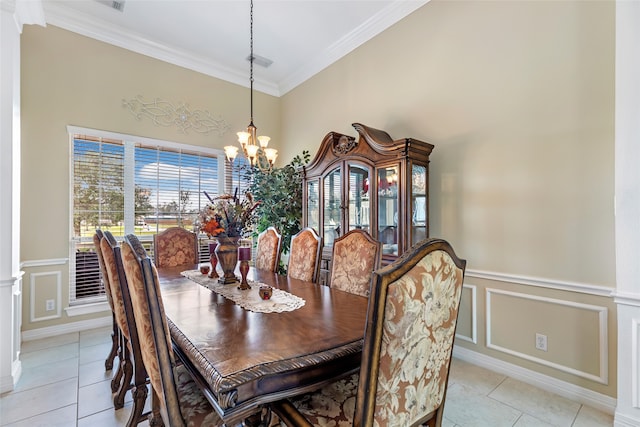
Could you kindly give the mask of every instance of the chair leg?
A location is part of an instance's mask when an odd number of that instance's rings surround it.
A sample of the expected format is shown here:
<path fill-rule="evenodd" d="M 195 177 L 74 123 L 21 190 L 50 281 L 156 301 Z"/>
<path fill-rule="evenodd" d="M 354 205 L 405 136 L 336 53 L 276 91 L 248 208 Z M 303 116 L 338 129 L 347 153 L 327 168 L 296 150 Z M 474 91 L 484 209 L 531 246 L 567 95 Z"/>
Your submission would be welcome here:
<path fill-rule="evenodd" d="M 160 410 L 160 400 L 152 386 L 152 411 L 148 418 L 150 427 L 160 427 L 164 426 L 164 422 L 163 422 Z"/>
<path fill-rule="evenodd" d="M 119 364 L 117 370 L 112 379 L 111 384 L 111 390 L 113 394 L 118 391 L 120 387 L 122 381 L 124 365 L 123 360 L 124 362 L 123 346 L 124 336 L 118 328 L 118 352 Z"/>
<path fill-rule="evenodd" d="M 120 386 L 113 399 L 115 410 L 122 408 L 124 405 L 124 400 L 127 390 L 129 390 L 131 386 L 131 381 L 133 374 L 133 368 L 131 360 L 131 355 L 128 349 L 128 346 L 125 342 L 123 345 L 124 349 L 123 354 L 123 359 L 122 357 L 121 362 L 123 369 L 123 377 Z"/>
<path fill-rule="evenodd" d="M 143 412 L 148 393 L 147 387 L 145 383 L 141 386 L 134 386 L 131 390 L 133 401 L 133 407 L 126 425 L 128 427 L 133 427 L 137 426 L 140 422 L 144 421 Z"/>
<path fill-rule="evenodd" d="M 261 411 L 254 414 L 250 416 L 243 420 L 242 427 L 273 427 L 280 426 L 280 420 L 276 415 L 275 417 L 270 407 L 263 407 Z"/>
<path fill-rule="evenodd" d="M 147 374 L 140 356 L 138 352 L 134 350 L 131 352 L 133 356 L 133 363 L 134 377 L 133 386 L 131 390 L 133 401 L 133 407 L 129 419 L 127 423 L 127 427 L 133 427 L 135 426 L 144 420 L 143 413 L 144 408 L 148 393 L 147 384 Z"/>
<path fill-rule="evenodd" d="M 113 330 L 111 336 L 112 342 L 112 346 L 110 352 L 105 361 L 105 370 L 107 371 L 112 370 L 115 357 L 118 351 L 119 333 L 119 329 L 116 323 L 115 315 L 112 311 L 113 326 Z"/>

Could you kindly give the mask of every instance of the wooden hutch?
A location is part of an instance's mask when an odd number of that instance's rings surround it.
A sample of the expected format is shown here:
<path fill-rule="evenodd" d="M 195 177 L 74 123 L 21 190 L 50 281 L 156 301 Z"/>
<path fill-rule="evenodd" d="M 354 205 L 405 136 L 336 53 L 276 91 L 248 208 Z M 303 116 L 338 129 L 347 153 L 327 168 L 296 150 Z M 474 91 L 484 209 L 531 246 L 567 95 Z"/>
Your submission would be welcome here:
<path fill-rule="evenodd" d="M 319 282 L 329 286 L 330 262 L 334 239 L 352 229 L 364 229 L 383 244 L 382 265 L 390 263 L 415 243 L 429 236 L 428 162 L 433 145 L 412 138 L 392 139 L 388 133 L 354 122 L 354 127 L 359 135 L 359 139 L 332 131 L 325 136 L 315 157 L 304 169 L 303 226 L 314 228 L 323 238 L 324 247 L 321 261 Z"/>

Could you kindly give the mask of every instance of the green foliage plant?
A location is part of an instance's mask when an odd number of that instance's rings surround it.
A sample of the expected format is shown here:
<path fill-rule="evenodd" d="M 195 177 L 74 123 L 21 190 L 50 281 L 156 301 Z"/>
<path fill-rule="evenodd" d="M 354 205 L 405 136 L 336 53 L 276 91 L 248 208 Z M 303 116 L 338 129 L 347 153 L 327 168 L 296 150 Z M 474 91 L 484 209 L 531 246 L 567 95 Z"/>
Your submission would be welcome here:
<path fill-rule="evenodd" d="M 265 230 L 270 226 L 274 226 L 282 235 L 282 253 L 289 253 L 291 237 L 301 230 L 302 208 L 302 190 L 303 166 L 309 162 L 310 158 L 309 152 L 305 150 L 301 155 L 297 155 L 286 165 L 282 167 L 274 167 L 270 170 L 262 170 L 257 167 L 245 167 L 245 176 L 249 184 L 248 190 L 259 204 L 254 211 L 256 228 L 255 235 Z M 278 269 L 280 273 L 286 273 L 286 265 L 281 261 Z"/>

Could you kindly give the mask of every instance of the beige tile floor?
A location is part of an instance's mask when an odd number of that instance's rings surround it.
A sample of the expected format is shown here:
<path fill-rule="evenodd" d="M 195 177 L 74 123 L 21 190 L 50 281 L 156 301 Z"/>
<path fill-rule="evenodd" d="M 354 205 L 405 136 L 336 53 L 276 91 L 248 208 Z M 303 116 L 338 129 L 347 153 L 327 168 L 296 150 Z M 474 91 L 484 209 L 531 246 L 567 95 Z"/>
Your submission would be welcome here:
<path fill-rule="evenodd" d="M 131 398 L 126 399 L 124 408 L 114 412 L 110 390 L 110 372 L 104 372 L 104 359 L 109 350 L 110 342 L 108 327 L 78 333 L 74 333 L 23 343 L 21 355 L 23 374 L 15 390 L 0 397 L 0 425 L 16 427 L 51 427 L 55 426 L 100 427 L 125 426 L 131 408 Z M 497 373 L 454 359 L 451 371 L 443 427 L 508 426 L 522 427 L 563 426 L 584 427 L 613 426 L 612 416 Z M 139 426 L 148 426 L 146 421 Z"/>

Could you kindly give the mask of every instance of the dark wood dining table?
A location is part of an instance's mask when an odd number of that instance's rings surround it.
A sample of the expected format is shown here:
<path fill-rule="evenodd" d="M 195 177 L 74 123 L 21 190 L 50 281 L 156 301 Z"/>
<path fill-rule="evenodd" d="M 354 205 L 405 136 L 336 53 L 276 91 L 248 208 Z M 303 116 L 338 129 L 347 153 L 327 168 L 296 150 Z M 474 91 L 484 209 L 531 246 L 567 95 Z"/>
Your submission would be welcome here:
<path fill-rule="evenodd" d="M 357 370 L 360 364 L 368 299 L 335 289 L 252 268 L 249 273 L 249 279 L 281 289 L 305 300 L 304 306 L 288 312 L 262 313 L 246 310 L 232 301 L 180 274 L 186 267 L 158 269 L 163 301 L 176 354 L 185 364 L 226 425 L 233 425 L 256 413 L 264 404 L 312 390 Z M 255 284 L 252 289 L 243 292 L 259 292 Z"/>

